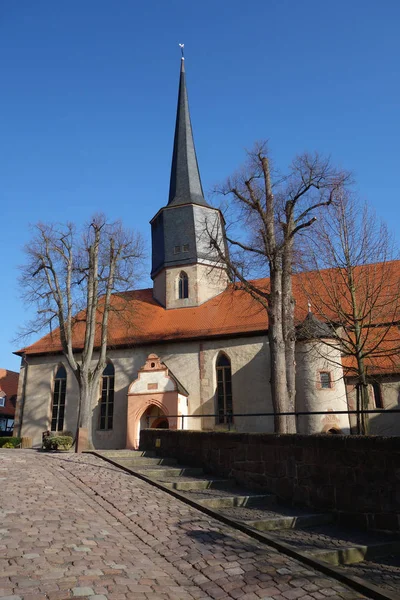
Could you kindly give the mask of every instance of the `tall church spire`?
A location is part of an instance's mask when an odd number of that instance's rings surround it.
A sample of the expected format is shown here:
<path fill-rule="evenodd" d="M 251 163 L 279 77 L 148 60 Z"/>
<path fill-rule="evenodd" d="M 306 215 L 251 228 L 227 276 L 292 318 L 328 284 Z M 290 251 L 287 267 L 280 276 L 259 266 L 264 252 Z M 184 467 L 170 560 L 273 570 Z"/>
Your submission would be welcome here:
<path fill-rule="evenodd" d="M 208 205 L 204 198 L 193 140 L 185 78 L 184 58 L 182 53 L 178 101 L 169 197 L 168 205 L 161 208 L 151 221 L 152 235 L 152 260 L 153 298 L 167 309 L 198 306 L 222 292 L 228 284 L 228 279 L 217 252 L 210 244 L 208 231 L 215 231 L 219 238 L 220 245 L 224 243 L 224 229 L 223 218 L 220 211 Z"/>
<path fill-rule="evenodd" d="M 204 198 L 193 138 L 186 85 L 185 74 L 184 58 L 182 55 L 181 62 L 180 77 L 177 110 L 173 154 L 171 172 L 168 206 L 173 206 L 191 203 L 206 206 L 208 205 Z"/>

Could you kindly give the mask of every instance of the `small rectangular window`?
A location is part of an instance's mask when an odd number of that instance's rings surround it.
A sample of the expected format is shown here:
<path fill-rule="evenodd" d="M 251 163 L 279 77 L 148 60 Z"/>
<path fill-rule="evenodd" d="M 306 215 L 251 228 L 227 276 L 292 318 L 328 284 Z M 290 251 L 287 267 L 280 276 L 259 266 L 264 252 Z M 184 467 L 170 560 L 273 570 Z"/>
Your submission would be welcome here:
<path fill-rule="evenodd" d="M 5 405 L 5 397 L 0 397 L 0 407 L 4 407 Z"/>
<path fill-rule="evenodd" d="M 174 254 L 179 254 L 181 251 L 181 246 L 175 246 L 174 249 Z"/>
<path fill-rule="evenodd" d="M 329 389 L 332 387 L 331 374 L 330 372 L 324 371 L 320 373 L 320 384 L 322 389 Z"/>
<path fill-rule="evenodd" d="M 182 251 L 185 252 L 189 252 L 189 244 L 186 244 L 182 246 Z"/>

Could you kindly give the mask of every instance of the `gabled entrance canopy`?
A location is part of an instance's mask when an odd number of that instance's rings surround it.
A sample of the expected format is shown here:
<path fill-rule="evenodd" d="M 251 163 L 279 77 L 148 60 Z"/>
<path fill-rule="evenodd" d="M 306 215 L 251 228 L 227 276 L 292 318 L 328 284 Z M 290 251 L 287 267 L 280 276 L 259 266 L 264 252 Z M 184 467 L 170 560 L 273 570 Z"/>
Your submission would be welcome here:
<path fill-rule="evenodd" d="M 128 391 L 127 416 L 127 441 L 126 448 L 131 449 L 138 448 L 139 444 L 140 430 L 144 428 L 159 427 L 174 429 L 182 429 L 182 416 L 188 415 L 188 393 L 157 355 L 150 353 L 143 367 L 139 370 L 137 379 L 130 384 Z"/>

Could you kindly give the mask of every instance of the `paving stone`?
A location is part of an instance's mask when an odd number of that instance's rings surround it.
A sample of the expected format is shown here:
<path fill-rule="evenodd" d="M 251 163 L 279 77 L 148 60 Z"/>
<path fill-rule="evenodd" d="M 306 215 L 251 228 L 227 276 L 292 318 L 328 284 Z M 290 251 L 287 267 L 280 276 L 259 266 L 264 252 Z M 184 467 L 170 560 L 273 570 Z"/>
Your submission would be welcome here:
<path fill-rule="evenodd" d="M 94 594 L 92 588 L 86 587 L 77 587 L 72 589 L 73 596 L 79 597 L 86 596 L 93 596 Z"/>

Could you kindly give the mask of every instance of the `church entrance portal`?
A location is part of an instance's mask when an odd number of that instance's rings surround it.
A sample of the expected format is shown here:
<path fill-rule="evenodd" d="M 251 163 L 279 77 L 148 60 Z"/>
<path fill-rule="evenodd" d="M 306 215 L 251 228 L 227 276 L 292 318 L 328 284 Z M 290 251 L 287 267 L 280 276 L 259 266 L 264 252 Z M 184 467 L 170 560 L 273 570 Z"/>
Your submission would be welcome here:
<path fill-rule="evenodd" d="M 138 378 L 131 383 L 128 389 L 127 424 L 127 448 L 139 448 L 140 430 L 150 428 L 179 429 L 188 424 L 183 418 L 188 414 L 188 393 L 182 385 L 169 371 L 165 364 L 161 362 L 158 356 L 154 354 L 150 354 L 142 368 L 138 372 Z"/>
<path fill-rule="evenodd" d="M 152 404 L 145 410 L 140 420 L 140 430 L 146 428 L 158 428 L 169 429 L 169 425 L 168 418 L 161 408 L 157 406 Z"/>

